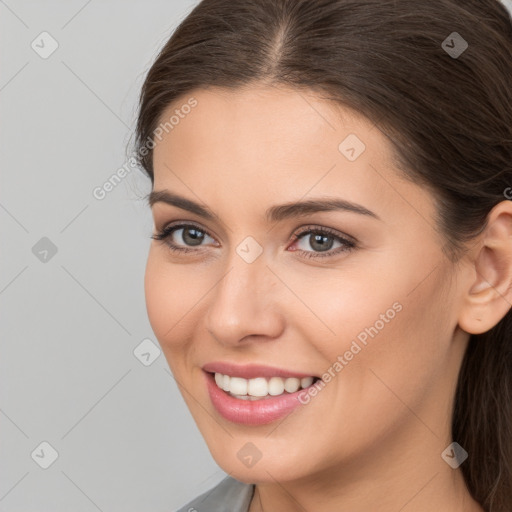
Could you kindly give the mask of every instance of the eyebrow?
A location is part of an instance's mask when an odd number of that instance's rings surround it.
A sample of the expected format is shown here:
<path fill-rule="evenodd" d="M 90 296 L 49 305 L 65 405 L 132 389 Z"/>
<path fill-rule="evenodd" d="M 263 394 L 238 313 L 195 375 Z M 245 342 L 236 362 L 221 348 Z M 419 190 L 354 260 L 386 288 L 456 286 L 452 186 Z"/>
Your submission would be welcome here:
<path fill-rule="evenodd" d="M 377 214 L 361 205 L 339 198 L 333 198 L 327 197 L 296 202 L 292 202 L 279 205 L 275 205 L 271 207 L 265 212 L 265 216 L 268 222 L 276 222 L 291 218 L 302 216 L 317 212 L 336 211 L 346 211 L 368 216 L 376 219 L 381 220 Z M 190 212 L 209 220 L 216 220 L 221 221 L 219 217 L 207 207 L 195 202 L 191 200 L 165 190 L 153 191 L 147 196 L 148 202 L 150 207 L 159 202 L 171 205 Z"/>

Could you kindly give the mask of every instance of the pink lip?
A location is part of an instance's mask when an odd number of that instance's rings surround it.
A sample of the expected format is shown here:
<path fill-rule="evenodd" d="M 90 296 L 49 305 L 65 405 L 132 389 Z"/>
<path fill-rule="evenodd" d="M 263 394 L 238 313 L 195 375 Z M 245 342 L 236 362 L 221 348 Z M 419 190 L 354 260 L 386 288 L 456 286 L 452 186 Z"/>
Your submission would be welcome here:
<path fill-rule="evenodd" d="M 300 378 L 312 376 L 315 377 L 315 375 L 289 371 L 278 368 L 260 365 L 236 365 L 225 362 L 213 362 L 204 365 L 202 368 L 205 372 L 214 373 L 219 373 L 226 375 L 248 379 L 260 377 L 270 378 L 275 376 L 283 378 L 295 377 Z"/>
<path fill-rule="evenodd" d="M 215 382 L 213 374 L 205 372 L 206 384 L 211 401 L 217 411 L 227 420 L 236 423 L 246 425 L 261 425 L 270 423 L 286 416 L 302 404 L 298 398 L 299 394 L 306 391 L 301 389 L 293 393 L 285 393 L 279 396 L 270 396 L 254 401 L 238 399 L 233 397 L 223 390 L 219 388 Z"/>

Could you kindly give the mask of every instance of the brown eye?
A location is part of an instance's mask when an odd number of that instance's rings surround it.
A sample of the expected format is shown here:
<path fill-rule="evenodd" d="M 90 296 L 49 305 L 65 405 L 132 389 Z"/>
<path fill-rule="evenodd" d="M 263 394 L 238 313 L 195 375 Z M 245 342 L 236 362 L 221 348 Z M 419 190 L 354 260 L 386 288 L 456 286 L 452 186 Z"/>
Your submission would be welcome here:
<path fill-rule="evenodd" d="M 340 234 L 328 228 L 322 227 L 310 228 L 295 235 L 296 244 L 298 245 L 298 250 L 306 257 L 324 257 L 333 256 L 348 251 L 353 250 L 356 246 L 355 242 L 349 240 Z M 337 242 L 338 246 L 331 250 Z M 312 249 L 308 251 L 308 246 Z"/>
<path fill-rule="evenodd" d="M 203 241 L 208 237 L 215 241 L 208 233 L 208 232 L 192 224 L 179 224 L 166 227 L 151 237 L 153 239 L 163 241 L 168 247 L 174 251 L 188 252 L 192 250 L 191 247 L 201 247 Z"/>
<path fill-rule="evenodd" d="M 201 244 L 205 237 L 204 233 L 194 227 L 190 227 L 186 228 L 181 228 L 180 230 L 176 230 L 173 234 L 175 234 L 179 231 L 183 231 L 182 232 L 181 236 L 183 240 L 188 245 L 196 246 Z"/>

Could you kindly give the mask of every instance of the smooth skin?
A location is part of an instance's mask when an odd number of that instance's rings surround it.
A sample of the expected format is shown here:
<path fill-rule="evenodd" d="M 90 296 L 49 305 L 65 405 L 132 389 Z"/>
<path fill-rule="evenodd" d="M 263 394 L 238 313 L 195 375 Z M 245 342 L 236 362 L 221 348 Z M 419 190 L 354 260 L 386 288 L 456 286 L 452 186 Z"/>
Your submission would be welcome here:
<path fill-rule="evenodd" d="M 160 201 L 152 205 L 155 233 L 172 223 L 191 222 L 204 238 L 196 246 L 190 229 L 177 228 L 167 241 L 190 252 L 173 252 L 164 241 L 152 240 L 145 275 L 146 304 L 150 322 L 184 398 L 217 464 L 234 478 L 257 485 L 249 512 L 312 510 L 319 512 L 346 510 L 353 512 L 480 512 L 484 510 L 469 496 L 460 468 L 452 469 L 440 455 L 452 441 L 450 430 L 454 393 L 469 333 L 482 333 L 493 327 L 510 309 L 512 300 L 512 202 L 504 200 L 491 211 L 487 230 L 469 244 L 465 259 L 454 265 L 445 257 L 443 237 L 435 227 L 435 205 L 431 192 L 400 177 L 393 164 L 390 141 L 369 120 L 313 94 L 261 83 L 237 90 L 199 89 L 172 104 L 161 117 L 164 121 L 192 95 L 199 104 L 158 142 L 154 150 L 154 191 L 168 190 L 210 209 L 217 216 L 212 220 Z M 201 366 L 212 361 L 269 365 L 320 376 L 347 350 L 359 333 L 370 327 L 397 301 L 403 307 L 307 405 L 302 405 L 282 420 L 261 426 L 237 425 L 222 418 L 210 402 Z M 326 197 L 352 201 L 375 213 L 379 218 L 343 210 L 311 213 L 269 223 L 264 215 L 272 205 Z M 357 242 L 353 249 L 336 253 L 344 243 L 328 234 L 322 249 L 310 233 L 295 239 L 294 234 L 323 226 Z M 349 161 L 338 148 L 349 134 L 355 134 L 367 147 L 355 161 Z M 235 250 L 250 235 L 264 252 L 249 264 Z M 249 441 L 263 454 L 252 468 L 243 464 L 236 454 Z"/>

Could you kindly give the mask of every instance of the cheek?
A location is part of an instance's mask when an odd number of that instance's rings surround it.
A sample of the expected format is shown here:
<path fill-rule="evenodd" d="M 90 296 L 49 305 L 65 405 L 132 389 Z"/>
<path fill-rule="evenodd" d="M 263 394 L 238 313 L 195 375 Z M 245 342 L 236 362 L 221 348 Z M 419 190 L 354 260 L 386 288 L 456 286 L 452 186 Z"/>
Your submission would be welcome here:
<path fill-rule="evenodd" d="M 306 303 L 335 333 L 323 328 L 321 322 L 301 308 L 302 320 L 297 320 L 304 329 L 302 333 L 322 356 L 326 366 L 323 370 L 334 376 L 322 391 L 306 407 L 310 407 L 319 420 L 301 425 L 302 434 L 309 439 L 316 439 L 319 428 L 323 429 L 324 439 L 316 449 L 334 463 L 342 451 L 347 456 L 370 443 L 378 443 L 399 424 L 410 417 L 410 409 L 419 411 L 438 380 L 449 346 L 449 313 L 439 291 L 442 285 L 441 275 L 411 293 L 417 278 L 403 275 L 392 281 L 393 287 L 372 286 L 371 281 L 354 283 L 351 287 L 347 278 L 342 283 L 330 284 L 322 289 L 310 288 Z M 346 442 L 339 450 L 332 450 L 340 436 L 341 431 Z M 334 420 L 326 424 L 322 411 L 327 403 L 329 408 L 329 417 Z M 331 441 L 329 452 L 325 452 L 325 438 Z M 372 435 L 368 436 L 370 424 Z"/>
<path fill-rule="evenodd" d="M 399 393 L 402 399 L 417 400 L 435 376 L 441 370 L 449 349 L 451 326 L 449 302 L 442 292 L 444 278 L 441 271 L 432 275 L 418 286 L 419 275 L 427 275 L 430 270 L 427 265 L 420 269 L 411 263 L 398 268 L 392 261 L 386 271 L 386 266 L 380 267 L 380 274 L 370 270 L 364 274 L 347 272 L 338 278 L 312 276 L 295 276 L 288 281 L 298 297 L 302 297 L 308 308 L 296 301 L 296 305 L 287 309 L 289 321 L 301 326 L 301 336 L 309 342 L 325 361 L 325 370 L 344 375 L 343 379 L 334 379 L 341 385 L 339 399 L 344 401 L 349 387 L 353 398 L 373 402 L 380 400 L 396 399 L 384 383 Z M 344 361 L 334 367 L 340 356 Z"/>
<path fill-rule="evenodd" d="M 165 268 L 159 264 L 155 252 L 153 246 L 150 250 L 146 264 L 144 280 L 145 298 L 147 312 L 149 321 L 154 332 L 161 344 L 165 327 L 166 319 L 173 315 L 174 304 L 171 292 L 172 288 L 169 287 L 169 279 L 165 273 Z"/>
<path fill-rule="evenodd" d="M 367 410 L 372 410 L 376 416 L 392 421 L 390 410 L 401 416 L 405 410 L 401 404 L 405 403 L 414 410 L 420 410 L 426 398 L 435 388 L 440 379 L 448 361 L 451 337 L 450 314 L 448 303 L 444 300 L 440 291 L 443 285 L 441 275 L 424 284 L 413 293 L 407 281 L 394 281 L 393 292 L 375 294 L 381 299 L 371 298 L 371 315 L 358 313 L 357 303 L 350 310 L 356 323 L 347 316 L 347 324 L 351 326 L 352 338 L 358 341 L 362 333 L 366 343 L 359 343 L 361 350 L 353 359 L 359 361 L 350 368 L 346 368 L 351 375 L 350 384 L 353 388 L 353 398 L 359 402 L 367 404 Z"/>
<path fill-rule="evenodd" d="M 299 300 L 291 299 L 286 307 L 286 315 L 291 324 L 301 326 L 303 338 L 313 345 L 317 351 L 322 353 L 327 361 L 335 361 L 337 356 L 350 349 L 352 341 L 357 340 L 362 347 L 372 339 L 381 338 L 399 318 L 403 313 L 403 298 L 404 294 L 400 293 L 400 283 L 389 286 L 379 284 L 369 272 L 365 274 L 349 269 L 345 271 L 320 272 L 316 271 L 290 273 L 287 281 Z"/>
<path fill-rule="evenodd" d="M 200 290 L 194 290 L 199 286 L 191 277 L 184 267 L 179 267 L 165 260 L 161 253 L 162 249 L 158 247 L 151 247 L 147 260 L 144 281 L 146 307 L 149 321 L 153 331 L 164 351 L 178 349 L 186 340 L 187 326 L 190 322 L 192 309 L 200 298 Z M 201 288 L 204 295 L 204 287 Z"/>

